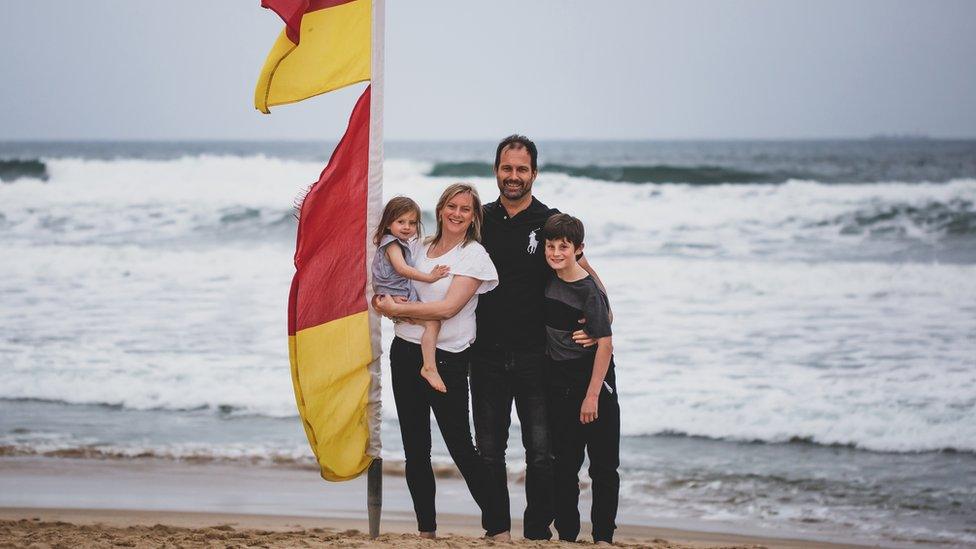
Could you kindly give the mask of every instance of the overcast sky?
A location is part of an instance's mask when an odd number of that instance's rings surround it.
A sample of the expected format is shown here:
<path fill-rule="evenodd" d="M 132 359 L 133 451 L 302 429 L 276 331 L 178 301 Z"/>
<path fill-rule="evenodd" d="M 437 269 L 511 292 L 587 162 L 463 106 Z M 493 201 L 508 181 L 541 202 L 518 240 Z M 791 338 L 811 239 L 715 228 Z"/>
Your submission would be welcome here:
<path fill-rule="evenodd" d="M 725 1 L 387 0 L 386 135 L 388 139 L 493 139 L 516 130 L 541 139 L 796 138 L 922 133 L 934 136 L 976 137 L 976 1 Z M 273 12 L 259 8 L 260 0 L 189 0 L 157 2 L 122 0 L 3 1 L 0 21 L 0 139 L 333 139 L 341 134 L 360 87 L 273 109 L 270 117 L 253 110 L 252 97 L 257 74 L 282 24 Z"/>

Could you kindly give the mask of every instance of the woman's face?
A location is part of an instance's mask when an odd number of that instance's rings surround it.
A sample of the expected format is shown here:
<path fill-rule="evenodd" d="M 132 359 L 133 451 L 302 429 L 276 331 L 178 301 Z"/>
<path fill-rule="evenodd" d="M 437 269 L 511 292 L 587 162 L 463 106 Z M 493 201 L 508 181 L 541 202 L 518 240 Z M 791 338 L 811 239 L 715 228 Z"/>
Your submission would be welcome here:
<path fill-rule="evenodd" d="M 465 234 L 473 221 L 474 215 L 472 194 L 466 192 L 462 192 L 449 199 L 441 211 L 439 220 L 444 235 L 456 236 Z"/>

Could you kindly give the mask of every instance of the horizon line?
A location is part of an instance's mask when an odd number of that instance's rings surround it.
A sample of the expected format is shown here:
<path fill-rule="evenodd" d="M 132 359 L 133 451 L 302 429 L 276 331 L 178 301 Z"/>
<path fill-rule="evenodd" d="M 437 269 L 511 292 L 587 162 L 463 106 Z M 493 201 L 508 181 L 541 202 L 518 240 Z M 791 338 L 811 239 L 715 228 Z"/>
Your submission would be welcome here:
<path fill-rule="evenodd" d="M 976 134 L 967 136 L 956 135 L 902 134 L 873 134 L 865 136 L 775 137 L 617 137 L 610 138 L 554 137 L 532 137 L 533 141 L 546 142 L 584 142 L 601 143 L 634 142 L 776 142 L 820 141 L 976 141 Z M 286 143 L 331 142 L 338 141 L 339 137 L 323 138 L 251 138 L 229 137 L 190 137 L 128 138 L 107 137 L 59 138 L 0 138 L 0 143 L 175 143 L 195 142 L 200 143 L 222 142 L 227 143 L 262 143 L 275 142 Z M 499 137 L 465 137 L 463 138 L 384 138 L 385 143 L 477 143 L 498 141 Z"/>

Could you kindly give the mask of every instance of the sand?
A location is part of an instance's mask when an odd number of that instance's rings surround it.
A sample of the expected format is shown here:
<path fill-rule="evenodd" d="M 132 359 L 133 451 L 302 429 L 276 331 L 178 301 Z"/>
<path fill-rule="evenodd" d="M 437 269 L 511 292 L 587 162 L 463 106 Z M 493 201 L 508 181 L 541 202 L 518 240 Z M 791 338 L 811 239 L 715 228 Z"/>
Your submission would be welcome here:
<path fill-rule="evenodd" d="M 480 539 L 482 533 L 462 481 L 438 479 L 438 541 L 419 539 L 402 477 L 385 478 L 382 535 L 373 541 L 367 534 L 362 487 L 355 481 L 335 484 L 325 483 L 307 471 L 286 468 L 216 464 L 201 465 L 162 460 L 63 459 L 28 457 L 0 458 L 0 547 L 483 547 L 577 547 L 581 544 L 516 540 L 509 543 Z M 622 547 L 688 548 L 721 547 L 729 548 L 764 547 L 790 549 L 858 547 L 819 540 L 797 540 L 779 536 L 728 533 L 630 524 L 620 519 L 615 541 Z M 520 506 L 517 489 L 513 489 L 513 509 Z M 514 520 L 513 533 L 521 532 L 521 522 Z M 582 539 L 588 539 L 588 525 L 584 525 Z"/>
<path fill-rule="evenodd" d="M 258 515 L 118 510 L 0 508 L 0 547 L 223 547 L 409 547 L 500 547 L 579 548 L 582 544 L 576 543 L 517 540 L 502 542 L 480 539 L 477 532 L 463 524 L 470 523 L 470 517 L 460 516 L 442 517 L 441 531 L 437 540 L 420 539 L 412 530 L 414 523 L 405 521 L 384 521 L 383 533 L 374 540 L 364 533 L 365 523 L 351 519 Z M 796 549 L 857 547 L 822 542 L 741 536 L 624 525 L 619 529 L 615 547 L 652 547 L 658 549 L 713 548 L 773 548 Z"/>

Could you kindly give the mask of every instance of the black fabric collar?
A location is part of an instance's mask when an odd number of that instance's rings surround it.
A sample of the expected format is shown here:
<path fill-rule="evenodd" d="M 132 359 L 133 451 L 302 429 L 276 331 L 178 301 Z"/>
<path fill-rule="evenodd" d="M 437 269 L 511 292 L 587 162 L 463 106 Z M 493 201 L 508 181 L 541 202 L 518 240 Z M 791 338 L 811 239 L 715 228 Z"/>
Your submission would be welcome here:
<path fill-rule="evenodd" d="M 529 206 L 511 218 L 517 218 L 525 214 L 536 214 L 550 211 L 549 208 L 542 203 L 533 195 Z M 508 214 L 501 202 L 500 197 L 492 202 L 487 204 L 486 213 L 500 219 L 507 218 Z"/>

